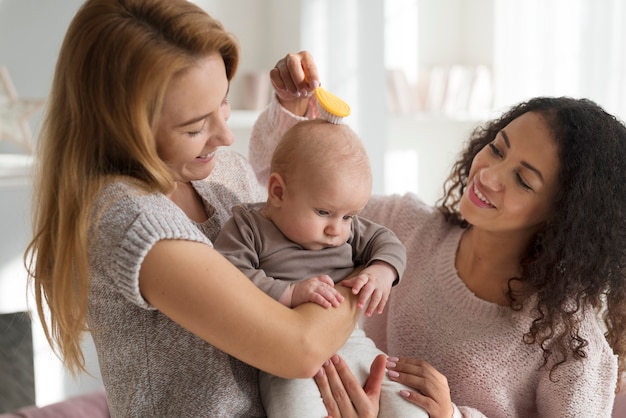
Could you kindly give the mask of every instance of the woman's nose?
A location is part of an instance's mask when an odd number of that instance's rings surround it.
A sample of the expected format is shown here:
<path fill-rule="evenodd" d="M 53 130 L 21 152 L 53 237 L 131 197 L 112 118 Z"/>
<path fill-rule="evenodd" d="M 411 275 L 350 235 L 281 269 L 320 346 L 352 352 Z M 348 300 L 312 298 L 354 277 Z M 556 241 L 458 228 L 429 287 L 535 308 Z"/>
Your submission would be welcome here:
<path fill-rule="evenodd" d="M 213 130 L 209 138 L 212 145 L 217 146 L 231 146 L 234 142 L 234 135 L 230 129 L 227 123 L 227 117 L 221 114 L 216 114 L 213 123 Z"/>
<path fill-rule="evenodd" d="M 503 189 L 502 174 L 502 169 L 499 164 L 494 166 L 486 167 L 481 169 L 478 174 L 479 182 L 484 186 L 494 191 L 500 191 Z"/>
<path fill-rule="evenodd" d="M 223 132 L 222 132 L 218 135 L 219 141 L 219 145 L 224 146 L 229 146 L 233 144 L 234 142 L 234 135 L 228 126 L 226 126 L 226 127 Z"/>

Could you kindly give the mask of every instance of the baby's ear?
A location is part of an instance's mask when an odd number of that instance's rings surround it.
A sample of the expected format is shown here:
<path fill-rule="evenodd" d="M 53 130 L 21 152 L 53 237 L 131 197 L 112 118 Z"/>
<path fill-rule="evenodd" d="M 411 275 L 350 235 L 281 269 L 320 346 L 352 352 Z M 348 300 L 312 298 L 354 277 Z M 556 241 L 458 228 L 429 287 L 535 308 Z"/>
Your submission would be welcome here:
<path fill-rule="evenodd" d="M 277 173 L 271 173 L 268 183 L 268 202 L 275 206 L 279 206 L 282 202 L 284 197 L 284 193 L 286 188 L 285 183 L 281 175 Z"/>

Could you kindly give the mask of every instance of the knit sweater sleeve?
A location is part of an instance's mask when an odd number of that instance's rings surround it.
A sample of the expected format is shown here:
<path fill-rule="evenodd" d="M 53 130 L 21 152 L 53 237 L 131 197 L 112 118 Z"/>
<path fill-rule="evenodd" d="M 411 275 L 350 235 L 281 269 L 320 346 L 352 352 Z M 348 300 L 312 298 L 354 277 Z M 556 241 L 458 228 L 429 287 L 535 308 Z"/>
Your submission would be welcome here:
<path fill-rule="evenodd" d="M 373 195 L 366 206 L 359 215 L 392 230 L 406 247 L 421 239 L 422 230 L 427 227 L 427 221 L 437 209 L 422 202 L 415 194 L 409 193 L 401 195 Z"/>
<path fill-rule="evenodd" d="M 92 223 L 89 242 L 90 250 L 90 264 L 93 277 L 110 277 L 112 283 L 123 296 L 133 304 L 146 309 L 154 309 L 142 296 L 139 289 L 139 271 L 145 256 L 156 242 L 166 239 L 179 239 L 195 241 L 211 246 L 211 242 L 171 201 L 161 194 L 148 194 L 122 183 L 112 183 L 100 194 L 91 216 L 98 221 Z"/>
<path fill-rule="evenodd" d="M 605 338 L 596 318 L 593 309 L 589 308 L 581 322 L 580 334 L 589 342 L 585 348 L 586 356 L 579 361 L 569 360 L 555 369 L 551 377 L 549 373 L 543 373 L 537 389 L 537 399 L 538 417 L 581 417 L 585 416 L 604 417 L 611 417 L 612 408 L 614 401 L 618 372 L 617 359 Z"/>
<path fill-rule="evenodd" d="M 586 357 L 578 361 L 570 359 L 561 365 L 551 373 L 552 362 L 540 370 L 537 387 L 527 386 L 527 393 L 524 398 L 520 398 L 516 402 L 527 402 L 534 401 L 536 405 L 536 412 L 532 415 L 541 418 L 597 417 L 610 418 L 615 397 L 614 393 L 617 382 L 617 359 L 604 337 L 596 319 L 593 313 L 588 313 L 581 323 L 581 332 L 589 343 L 586 349 Z M 480 411 L 468 406 L 457 406 L 454 417 L 473 418 L 487 417 Z M 513 375 L 516 371 L 514 365 L 510 370 Z M 525 367 L 519 364 L 518 368 Z"/>
<path fill-rule="evenodd" d="M 315 101 L 314 96 L 311 96 L 307 112 L 303 117 L 298 116 L 283 108 L 274 94 L 267 108 L 262 112 L 253 126 L 250 139 L 248 152 L 250 164 L 254 171 L 260 184 L 264 187 L 267 185 L 270 173 L 270 165 L 273 152 L 285 132 L 297 123 L 317 116 Z"/>

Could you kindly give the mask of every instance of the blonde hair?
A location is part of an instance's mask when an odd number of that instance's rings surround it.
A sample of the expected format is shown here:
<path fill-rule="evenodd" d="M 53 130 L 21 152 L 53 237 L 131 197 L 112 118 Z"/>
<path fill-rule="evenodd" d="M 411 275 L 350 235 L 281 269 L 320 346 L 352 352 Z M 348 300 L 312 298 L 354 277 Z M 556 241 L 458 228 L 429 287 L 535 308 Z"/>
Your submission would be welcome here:
<path fill-rule="evenodd" d="M 84 358 L 80 345 L 82 335 L 87 329 L 86 317 L 89 280 L 87 242 L 89 212 L 93 198 L 103 184 L 118 176 L 135 178 L 144 190 L 166 192 L 173 187 L 173 179 L 169 170 L 157 154 L 154 135 L 159 120 L 166 88 L 173 77 L 212 53 L 218 52 L 224 59 L 228 81 L 232 79 L 237 67 L 239 51 L 237 42 L 219 23 L 194 4 L 185 0 L 87 0 L 76 14 L 67 32 L 58 58 L 47 111 L 38 144 L 39 154 L 33 206 L 33 239 L 25 252 L 25 262 L 34 291 L 38 314 L 41 319 L 48 342 L 61 356 L 66 367 L 73 373 L 85 370 Z M 45 314 L 44 301 L 50 309 L 49 320 Z"/>
<path fill-rule="evenodd" d="M 279 174 L 286 180 L 293 177 L 297 174 L 302 174 L 305 179 L 326 174 L 335 175 L 349 174 L 358 177 L 360 181 L 369 182 L 371 188 L 371 170 L 369 160 L 365 149 L 360 139 L 352 129 L 346 125 L 338 125 L 330 123 L 322 119 L 301 121 L 285 132 L 274 152 L 271 163 L 270 172 Z"/>

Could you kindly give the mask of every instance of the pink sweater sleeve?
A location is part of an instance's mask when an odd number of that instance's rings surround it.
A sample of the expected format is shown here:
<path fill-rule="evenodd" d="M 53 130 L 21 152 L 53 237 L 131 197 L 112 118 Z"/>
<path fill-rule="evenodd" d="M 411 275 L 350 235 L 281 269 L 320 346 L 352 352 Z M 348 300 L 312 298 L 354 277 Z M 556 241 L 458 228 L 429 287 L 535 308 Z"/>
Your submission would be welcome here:
<path fill-rule="evenodd" d="M 534 402 L 536 410 L 532 416 L 544 418 L 592 417 L 603 418 L 610 418 L 615 396 L 614 392 L 617 384 L 617 359 L 604 337 L 593 312 L 589 311 L 581 321 L 581 331 L 587 340 L 586 356 L 582 361 L 568 360 L 550 374 L 551 363 L 539 373 L 537 382 L 522 377 L 531 371 L 521 358 L 511 357 L 509 370 L 511 377 L 508 388 L 478 388 L 476 397 L 481 397 L 484 393 L 495 392 L 499 390 L 509 391 L 513 397 L 516 392 L 518 397 L 511 400 L 516 404 L 528 404 Z M 468 406 L 457 406 L 462 418 L 482 418 L 487 416 L 482 412 Z M 493 364 L 487 363 L 482 366 L 487 377 L 495 372 Z M 493 402 L 493 398 L 489 397 L 483 400 L 484 405 Z M 505 354 L 508 347 L 502 346 L 500 351 Z M 494 350 L 494 357 L 499 354 Z M 498 409 L 494 404 L 493 409 Z"/>
<path fill-rule="evenodd" d="M 290 112 L 280 105 L 275 95 L 273 95 L 270 103 L 267 108 L 263 111 L 255 123 L 251 134 L 248 152 L 250 165 L 252 166 L 259 182 L 262 187 L 266 188 L 270 173 L 270 165 L 273 152 L 283 135 L 286 131 L 297 123 L 318 116 L 314 96 L 311 96 L 307 112 L 304 117 L 298 116 Z"/>
<path fill-rule="evenodd" d="M 581 331 L 589 343 L 585 348 L 587 355 L 582 362 L 570 361 L 563 364 L 550 376 L 547 372 L 544 376 L 537 389 L 537 396 L 538 414 L 542 417 L 576 417 L 589 416 L 610 418 L 615 396 L 618 372 L 617 358 L 603 335 L 603 331 L 595 318 L 595 314 L 590 307 L 581 321 Z"/>

